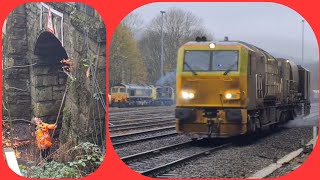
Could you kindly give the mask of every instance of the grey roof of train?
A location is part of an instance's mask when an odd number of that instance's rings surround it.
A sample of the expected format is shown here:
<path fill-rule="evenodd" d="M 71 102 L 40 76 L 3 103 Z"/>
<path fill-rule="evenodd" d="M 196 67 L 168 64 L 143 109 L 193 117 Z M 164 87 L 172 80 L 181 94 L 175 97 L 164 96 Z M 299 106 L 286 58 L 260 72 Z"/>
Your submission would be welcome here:
<path fill-rule="evenodd" d="M 128 88 L 136 89 L 147 88 L 153 88 L 151 87 L 162 88 L 160 87 L 164 88 L 166 87 L 171 88 L 173 87 L 169 86 L 164 86 L 156 85 L 158 86 L 148 85 L 143 85 L 131 84 L 123 83 L 119 83 L 115 85 L 112 87 L 117 86 L 124 86 Z"/>
<path fill-rule="evenodd" d="M 189 42 L 188 42 L 184 45 L 200 44 L 206 45 L 212 43 L 216 44 L 217 45 L 231 45 L 244 46 L 249 49 L 253 51 L 254 51 L 252 47 L 249 47 L 254 45 L 250 45 L 250 44 L 239 41 L 198 41 L 200 42 L 196 41 L 191 41 Z"/>
<path fill-rule="evenodd" d="M 147 86 L 134 84 L 118 83 L 120 84 L 116 84 L 115 86 L 124 86 L 130 89 L 139 89 L 152 88 L 151 86 Z"/>
<path fill-rule="evenodd" d="M 222 45 L 226 46 L 230 45 L 239 46 L 243 46 L 248 49 L 255 52 L 258 51 L 259 51 L 271 57 L 274 57 L 271 54 L 260 48 L 251 44 L 241 41 L 191 41 L 184 44 L 187 45 L 200 44 L 207 45 L 211 43 L 213 43 L 217 45 Z"/>

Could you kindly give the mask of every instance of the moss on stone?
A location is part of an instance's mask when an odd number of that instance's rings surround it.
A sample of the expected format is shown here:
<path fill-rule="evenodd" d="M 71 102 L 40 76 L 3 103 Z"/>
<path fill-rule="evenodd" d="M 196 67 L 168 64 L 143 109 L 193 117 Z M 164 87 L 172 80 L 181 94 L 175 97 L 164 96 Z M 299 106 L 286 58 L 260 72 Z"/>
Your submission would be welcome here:
<path fill-rule="evenodd" d="M 80 11 L 76 11 L 75 13 L 70 16 L 70 21 L 73 26 L 80 32 L 84 33 L 84 28 L 85 26 L 89 28 L 89 36 L 92 40 L 97 41 L 97 39 L 98 27 L 103 26 L 104 26 L 97 17 L 88 16 L 88 15 Z"/>
<path fill-rule="evenodd" d="M 61 129 L 60 138 L 59 136 L 60 141 L 65 143 L 66 142 L 68 141 L 69 137 L 68 138 L 69 134 L 69 129 L 66 129 L 66 127 L 69 127 L 71 122 L 72 118 L 71 110 L 68 108 L 64 108 L 63 111 L 63 124 L 65 124 L 65 125 L 61 127 L 65 129 Z"/>
<path fill-rule="evenodd" d="M 58 11 L 69 14 L 76 9 L 75 8 L 75 7 L 70 5 L 66 3 L 56 2 L 49 2 L 45 3 L 48 4 Z"/>
<path fill-rule="evenodd" d="M 64 108 L 63 111 L 63 120 L 66 121 L 70 121 L 72 116 L 71 113 L 70 109 L 68 108 Z"/>

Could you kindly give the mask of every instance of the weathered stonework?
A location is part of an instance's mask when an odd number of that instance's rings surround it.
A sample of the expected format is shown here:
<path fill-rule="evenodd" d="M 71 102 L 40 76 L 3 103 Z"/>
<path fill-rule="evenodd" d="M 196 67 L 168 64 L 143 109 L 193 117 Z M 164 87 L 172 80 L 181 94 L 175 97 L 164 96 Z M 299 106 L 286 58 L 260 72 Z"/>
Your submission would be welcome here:
<path fill-rule="evenodd" d="M 21 102 L 21 96 L 30 96 L 30 89 L 27 81 L 29 76 L 29 68 L 10 69 L 9 67 L 16 66 L 27 65 L 27 59 L 26 57 L 27 53 L 27 47 L 26 16 L 26 11 L 24 6 L 18 6 L 9 16 L 7 20 L 6 32 L 6 36 L 3 41 L 5 54 L 3 64 L 4 69 L 3 74 L 4 80 L 3 89 L 4 87 L 3 95 L 3 99 L 7 101 L 5 105 L 9 111 L 12 118 L 30 118 L 30 98 L 24 98 L 25 100 Z M 8 111 L 3 111 L 4 116 L 8 116 Z"/>
<path fill-rule="evenodd" d="M 19 118 L 29 119 L 35 116 L 41 117 L 46 121 L 50 123 L 55 122 L 66 87 L 68 89 L 62 114 L 63 120 L 59 122 L 61 143 L 66 143 L 71 142 L 75 144 L 84 141 L 97 141 L 92 138 L 97 131 L 105 133 L 105 112 L 100 104 L 97 105 L 93 96 L 94 92 L 93 85 L 91 77 L 86 77 L 87 65 L 91 63 L 95 66 L 99 86 L 105 98 L 105 76 L 106 71 L 105 67 L 106 47 L 105 41 L 101 41 L 103 34 L 104 25 L 99 15 L 90 16 L 76 9 L 73 3 L 47 3 L 47 5 L 63 14 L 63 43 L 60 35 L 62 35 L 59 21 L 59 17 L 53 17 L 53 23 L 59 35 L 57 38 L 62 44 L 68 56 L 75 64 L 75 70 L 72 75 L 76 78 L 72 81 L 62 70 L 61 66 L 56 57 L 44 54 L 38 55 L 34 55 L 36 43 L 40 36 L 44 31 L 44 23 L 40 23 L 41 3 L 28 3 L 17 8 L 8 16 L 7 21 L 6 35 L 3 41 L 4 63 L 3 78 L 4 76 L 3 93 L 6 107 L 9 111 L 12 119 Z M 86 26 L 89 31 L 87 41 L 88 49 L 85 43 Z M 44 15 L 42 20 L 46 22 L 46 15 Z M 8 115 L 7 111 L 3 110 L 4 115 Z M 45 50 L 50 52 L 50 49 Z"/>

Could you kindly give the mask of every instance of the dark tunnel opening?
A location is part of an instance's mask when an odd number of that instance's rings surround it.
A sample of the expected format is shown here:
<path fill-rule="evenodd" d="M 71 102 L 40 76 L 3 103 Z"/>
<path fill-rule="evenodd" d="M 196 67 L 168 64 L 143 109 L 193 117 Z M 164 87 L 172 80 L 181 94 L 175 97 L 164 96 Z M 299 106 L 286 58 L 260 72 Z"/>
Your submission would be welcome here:
<path fill-rule="evenodd" d="M 34 52 L 35 55 L 43 57 L 47 57 L 43 59 L 45 59 L 49 58 L 49 62 L 47 59 L 44 63 L 56 64 L 60 64 L 59 61 L 63 59 L 68 59 L 68 56 L 66 51 L 59 40 L 56 37 L 53 33 L 47 31 L 43 31 L 39 36 L 36 42 Z"/>

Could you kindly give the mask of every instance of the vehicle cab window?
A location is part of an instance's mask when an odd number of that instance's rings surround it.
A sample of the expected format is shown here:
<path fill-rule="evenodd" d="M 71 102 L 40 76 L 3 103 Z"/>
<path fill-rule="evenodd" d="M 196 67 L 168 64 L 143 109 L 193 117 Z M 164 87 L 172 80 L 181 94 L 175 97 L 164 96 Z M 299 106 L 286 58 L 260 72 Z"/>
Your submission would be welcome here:
<path fill-rule="evenodd" d="M 112 88 L 111 91 L 113 93 L 117 93 L 118 92 L 118 88 Z"/>
<path fill-rule="evenodd" d="M 120 88 L 120 92 L 122 93 L 126 93 L 126 89 L 124 88 Z"/>

